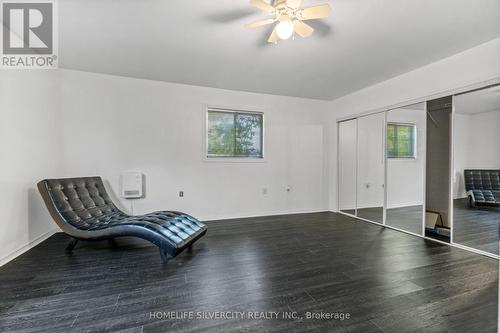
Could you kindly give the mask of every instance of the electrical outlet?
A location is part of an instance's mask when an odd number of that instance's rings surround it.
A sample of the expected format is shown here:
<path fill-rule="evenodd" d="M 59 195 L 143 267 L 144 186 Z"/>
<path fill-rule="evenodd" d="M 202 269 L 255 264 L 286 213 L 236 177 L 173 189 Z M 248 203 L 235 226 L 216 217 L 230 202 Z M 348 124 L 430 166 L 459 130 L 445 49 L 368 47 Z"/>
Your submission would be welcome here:
<path fill-rule="evenodd" d="M 286 188 L 286 192 L 290 192 L 292 189 L 290 185 L 287 185 Z"/>
<path fill-rule="evenodd" d="M 179 191 L 179 197 L 184 197 L 184 191 Z"/>
<path fill-rule="evenodd" d="M 262 189 L 262 193 L 263 195 L 267 195 L 268 191 L 269 190 L 265 187 L 263 188 Z"/>

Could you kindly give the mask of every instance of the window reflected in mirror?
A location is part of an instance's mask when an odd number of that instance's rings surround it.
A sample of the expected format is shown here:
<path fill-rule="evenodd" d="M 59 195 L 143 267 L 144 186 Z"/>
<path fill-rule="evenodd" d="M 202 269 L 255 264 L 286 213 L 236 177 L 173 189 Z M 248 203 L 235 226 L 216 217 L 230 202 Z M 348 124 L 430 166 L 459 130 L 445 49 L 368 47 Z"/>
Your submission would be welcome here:
<path fill-rule="evenodd" d="M 416 124 L 410 124 L 389 122 L 387 125 L 387 155 L 389 159 L 394 158 L 416 158 Z"/>

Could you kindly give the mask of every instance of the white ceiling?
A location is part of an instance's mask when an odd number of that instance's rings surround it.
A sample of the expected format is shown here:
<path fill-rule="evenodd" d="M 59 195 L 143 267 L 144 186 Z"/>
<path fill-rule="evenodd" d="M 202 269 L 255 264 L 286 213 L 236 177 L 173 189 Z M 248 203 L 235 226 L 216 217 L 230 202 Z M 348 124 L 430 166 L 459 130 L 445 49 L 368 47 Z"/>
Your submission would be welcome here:
<path fill-rule="evenodd" d="M 247 0 L 59 0 L 60 26 L 60 67 L 94 72 L 236 90 L 330 100 L 401 74 L 472 47 L 500 36 L 500 0 L 305 0 L 306 6 L 328 2 L 333 6 L 332 17 L 311 23 L 316 30 L 312 37 L 270 45 L 265 42 L 270 32 L 269 26 L 246 31 L 241 25 L 266 16 L 250 6 Z"/>
<path fill-rule="evenodd" d="M 500 111 L 500 85 L 497 86 L 472 92 L 456 96 L 454 101 L 455 107 L 456 112 L 460 114 L 473 114 L 489 112 L 494 111 Z"/>

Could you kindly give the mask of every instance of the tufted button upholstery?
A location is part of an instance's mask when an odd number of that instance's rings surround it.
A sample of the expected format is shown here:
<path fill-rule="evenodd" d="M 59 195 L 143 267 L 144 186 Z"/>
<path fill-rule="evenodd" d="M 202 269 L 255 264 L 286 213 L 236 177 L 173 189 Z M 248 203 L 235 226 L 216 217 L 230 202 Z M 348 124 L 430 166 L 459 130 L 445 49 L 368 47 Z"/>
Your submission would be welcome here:
<path fill-rule="evenodd" d="M 465 187 L 469 194 L 473 199 L 475 204 L 487 204 L 500 205 L 500 170 L 464 170 Z"/>
<path fill-rule="evenodd" d="M 39 182 L 38 187 L 51 214 L 62 230 L 74 238 L 91 240 L 111 238 L 125 236 L 136 236 L 149 240 L 165 250 L 173 257 L 206 233 L 206 226 L 193 217 L 184 213 L 172 211 L 160 211 L 138 216 L 131 216 L 118 209 L 109 196 L 100 177 L 50 179 Z"/>
<path fill-rule="evenodd" d="M 55 207 L 67 222 L 78 228 L 85 229 L 87 221 L 107 215 L 111 215 L 118 212 L 118 210 L 108 195 L 100 178 L 92 177 L 90 178 L 56 179 L 46 180 L 47 187 Z"/>

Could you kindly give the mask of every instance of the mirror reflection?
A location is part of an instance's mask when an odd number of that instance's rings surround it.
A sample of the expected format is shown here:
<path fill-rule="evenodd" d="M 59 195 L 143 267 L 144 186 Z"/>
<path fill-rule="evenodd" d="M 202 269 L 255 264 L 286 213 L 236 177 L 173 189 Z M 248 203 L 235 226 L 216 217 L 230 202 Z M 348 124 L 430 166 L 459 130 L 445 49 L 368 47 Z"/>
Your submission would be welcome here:
<path fill-rule="evenodd" d="M 385 164 L 384 138 L 385 134 L 385 112 L 359 117 L 358 120 L 358 143 L 357 200 L 357 216 L 374 222 L 383 223 L 384 190 Z"/>
<path fill-rule="evenodd" d="M 452 122 L 452 96 L 449 96 L 441 98 L 427 101 L 426 152 L 426 191 L 425 200 L 426 204 L 425 225 L 425 236 L 446 242 L 450 242 L 451 218 L 450 214 L 451 200 L 451 169 L 452 149 L 451 144 Z"/>
<path fill-rule="evenodd" d="M 339 209 L 346 213 L 354 215 L 356 214 L 356 173 L 357 163 L 356 159 L 357 143 L 357 119 L 340 122 L 338 127 L 339 133 L 339 185 Z"/>
<path fill-rule="evenodd" d="M 387 207 L 386 224 L 393 227 L 421 235 L 423 231 L 423 203 L 424 193 L 426 117 L 425 108 L 425 103 L 419 103 L 388 111 L 386 121 L 387 193 Z"/>
<path fill-rule="evenodd" d="M 453 197 L 453 242 L 473 248 L 495 254 L 499 254 L 500 200 L 500 151 L 498 147 L 500 140 L 500 85 L 456 96 L 454 100 L 455 109 L 454 144 L 454 171 L 453 180 L 454 186 Z"/>

